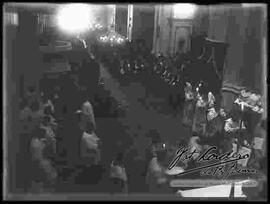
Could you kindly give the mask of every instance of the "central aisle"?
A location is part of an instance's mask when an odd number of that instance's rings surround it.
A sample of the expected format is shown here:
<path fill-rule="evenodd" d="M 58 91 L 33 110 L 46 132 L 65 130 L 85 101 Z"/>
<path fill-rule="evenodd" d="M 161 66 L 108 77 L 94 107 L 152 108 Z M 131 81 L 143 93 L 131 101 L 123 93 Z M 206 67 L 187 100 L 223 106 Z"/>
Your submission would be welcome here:
<path fill-rule="evenodd" d="M 176 113 L 167 113 L 161 108 L 166 107 L 167 100 L 163 98 L 159 98 L 150 93 L 151 94 L 146 93 L 146 88 L 139 82 L 132 82 L 127 86 L 121 86 L 120 82 L 109 73 L 108 69 L 101 65 L 101 76 L 104 80 L 104 89 L 110 92 L 111 96 L 116 99 L 125 110 L 125 115 L 117 119 L 121 124 L 128 136 L 130 141 L 131 148 L 137 150 L 139 157 L 144 157 L 145 146 L 149 144 L 147 136 L 151 130 L 155 130 L 164 140 L 169 142 L 174 143 L 180 139 L 188 136 L 188 130 L 182 126 L 181 119 L 181 115 L 180 110 Z"/>

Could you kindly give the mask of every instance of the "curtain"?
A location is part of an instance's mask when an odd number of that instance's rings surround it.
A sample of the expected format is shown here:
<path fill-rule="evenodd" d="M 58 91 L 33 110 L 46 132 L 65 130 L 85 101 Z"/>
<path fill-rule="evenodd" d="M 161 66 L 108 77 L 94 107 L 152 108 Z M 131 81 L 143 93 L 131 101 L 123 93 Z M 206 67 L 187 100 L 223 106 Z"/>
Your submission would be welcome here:
<path fill-rule="evenodd" d="M 4 12 L 4 24 L 7 25 L 18 25 L 18 14 L 14 12 Z"/>
<path fill-rule="evenodd" d="M 224 83 L 229 84 L 232 86 L 242 86 L 250 88 L 262 94 L 266 93 L 266 88 L 265 69 L 266 71 L 265 60 L 263 57 L 267 49 L 263 47 L 266 41 L 264 27 L 266 27 L 266 18 L 264 14 L 264 10 L 261 5 L 254 7 L 244 7 L 241 4 L 214 6 L 209 6 L 209 18 L 208 37 L 212 39 L 228 42 L 229 46 L 227 52 L 226 60 L 224 70 Z M 266 105 L 266 96 L 263 96 L 265 101 L 264 102 Z"/>

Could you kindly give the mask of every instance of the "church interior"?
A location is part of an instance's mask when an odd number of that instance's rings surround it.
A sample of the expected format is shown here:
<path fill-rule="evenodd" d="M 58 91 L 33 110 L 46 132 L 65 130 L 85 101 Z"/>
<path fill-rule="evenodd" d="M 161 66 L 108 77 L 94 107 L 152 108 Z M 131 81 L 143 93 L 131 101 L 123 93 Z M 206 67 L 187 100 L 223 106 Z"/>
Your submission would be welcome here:
<path fill-rule="evenodd" d="M 5 3 L 3 7 L 3 142 L 3 171 L 4 199 L 12 200 L 145 200 L 221 199 L 226 200 L 265 200 L 267 196 L 267 111 L 267 42 L 267 6 L 263 4 L 247 3 L 225 4 L 157 3 L 12 3 Z"/>

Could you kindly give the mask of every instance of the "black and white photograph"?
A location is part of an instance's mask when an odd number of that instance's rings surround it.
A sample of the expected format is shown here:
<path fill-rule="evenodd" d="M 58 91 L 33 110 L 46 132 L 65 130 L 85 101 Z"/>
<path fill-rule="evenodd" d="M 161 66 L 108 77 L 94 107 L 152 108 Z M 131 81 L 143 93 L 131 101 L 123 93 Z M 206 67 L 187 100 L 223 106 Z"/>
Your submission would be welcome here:
<path fill-rule="evenodd" d="M 2 4 L 3 114 L 2 161 L 2 194 L 5 201 L 196 201 L 268 201 L 267 116 L 268 82 L 268 20 L 267 3 L 212 3 L 206 4 L 191 2 L 75 2 L 6 2 Z"/>

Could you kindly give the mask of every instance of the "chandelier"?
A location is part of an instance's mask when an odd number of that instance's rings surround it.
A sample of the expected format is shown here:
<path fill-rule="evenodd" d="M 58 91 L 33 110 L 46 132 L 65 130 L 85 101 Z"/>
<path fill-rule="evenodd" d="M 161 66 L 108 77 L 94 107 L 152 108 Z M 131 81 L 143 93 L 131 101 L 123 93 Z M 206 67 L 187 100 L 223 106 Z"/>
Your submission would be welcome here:
<path fill-rule="evenodd" d="M 101 35 L 99 39 L 102 43 L 109 44 L 112 46 L 115 45 L 119 45 L 123 44 L 126 40 L 125 37 L 116 32 L 116 31 L 112 29 L 110 30 L 103 35 Z"/>
<path fill-rule="evenodd" d="M 102 30 L 104 27 L 99 23 L 95 23 L 90 25 L 90 29 L 91 31 L 96 30 Z"/>

